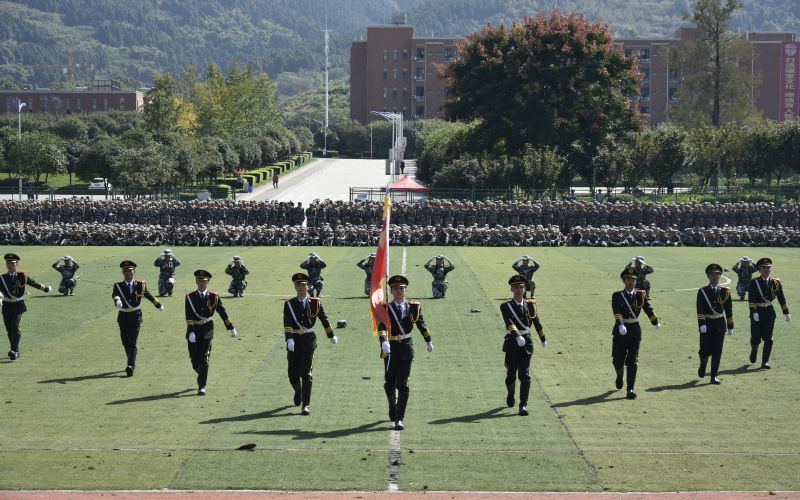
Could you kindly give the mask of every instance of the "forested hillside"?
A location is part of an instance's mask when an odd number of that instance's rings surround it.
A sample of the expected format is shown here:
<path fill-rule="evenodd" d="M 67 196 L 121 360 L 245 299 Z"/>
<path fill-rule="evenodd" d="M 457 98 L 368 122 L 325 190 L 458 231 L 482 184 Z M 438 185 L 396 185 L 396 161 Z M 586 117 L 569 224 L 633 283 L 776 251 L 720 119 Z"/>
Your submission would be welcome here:
<path fill-rule="evenodd" d="M 347 79 L 350 42 L 365 34 L 367 25 L 386 22 L 394 12 L 404 11 L 419 34 L 441 36 L 464 35 L 489 23 L 507 22 L 541 10 L 583 11 L 588 17 L 610 23 L 616 36 L 670 36 L 681 23 L 681 13 L 689 8 L 690 0 L 201 0 L 14 0 L 0 0 L 0 87 L 26 83 L 42 86 L 54 83 L 88 82 L 92 78 L 119 78 L 131 85 L 150 82 L 154 71 L 178 73 L 191 63 L 203 70 L 211 61 L 224 69 L 233 61 L 270 74 L 285 95 L 303 91 L 313 84 L 323 66 L 323 30 L 326 20 L 331 32 L 332 78 Z M 800 3 L 796 0 L 743 0 L 744 8 L 736 14 L 734 29 L 800 31 Z"/>

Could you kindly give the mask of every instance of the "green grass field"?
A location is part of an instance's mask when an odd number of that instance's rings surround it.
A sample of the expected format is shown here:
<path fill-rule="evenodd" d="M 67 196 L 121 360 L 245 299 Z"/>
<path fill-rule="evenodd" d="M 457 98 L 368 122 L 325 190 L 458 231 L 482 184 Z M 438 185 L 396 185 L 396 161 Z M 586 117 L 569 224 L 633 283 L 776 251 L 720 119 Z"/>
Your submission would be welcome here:
<path fill-rule="evenodd" d="M 397 484 L 400 490 L 569 491 L 800 490 L 800 338 L 796 324 L 777 321 L 772 371 L 761 371 L 748 364 L 749 328 L 746 303 L 735 302 L 736 333 L 725 341 L 720 387 L 696 379 L 698 338 L 692 290 L 680 291 L 705 284 L 704 267 L 712 261 L 730 267 L 745 249 L 592 249 L 408 248 L 409 296 L 421 299 L 436 351 L 417 349 L 406 430 L 400 433 L 401 459 Z M 190 489 L 387 490 L 390 437 L 377 340 L 371 335 L 363 272 L 353 264 L 372 249 L 330 248 L 175 248 L 180 261 L 176 297 L 164 298 L 164 315 L 146 304 L 135 377 L 124 378 L 125 361 L 110 293 L 123 258 L 139 262 L 138 277 L 155 287 L 157 248 L 3 248 L 22 255 L 21 267 L 38 280 L 56 286 L 59 275 L 49 268 L 55 258 L 69 252 L 81 265 L 82 280 L 73 298 L 31 290 L 23 323 L 22 356 L 18 361 L 0 360 L 0 489 L 32 488 L 97 489 Z M 319 252 L 328 264 L 323 298 L 330 320 L 347 319 L 335 347 L 322 339 L 315 358 L 312 415 L 304 418 L 291 404 L 282 331 L 282 300 L 294 292 L 289 278 L 310 249 Z M 543 266 L 537 274 L 539 308 L 550 348 L 534 352 L 531 415 L 525 419 L 506 406 L 499 303 L 509 297 L 510 264 L 523 253 L 532 253 Z M 217 322 L 207 397 L 198 397 L 184 339 L 183 292 L 193 288 L 192 270 L 202 267 L 216 274 L 211 289 L 226 292 L 228 281 L 222 271 L 233 254 L 240 254 L 252 271 L 246 297 L 224 300 L 240 337 L 232 340 Z M 629 257 L 642 253 L 657 270 L 652 277 L 653 305 L 664 326 L 660 331 L 644 324 L 636 402 L 612 388 L 610 293 L 622 287 L 618 275 Z M 795 249 L 745 250 L 751 257 L 772 256 L 775 276 L 783 278 L 790 309 L 800 321 L 800 256 Z M 446 300 L 433 301 L 423 261 L 442 250 L 456 263 Z M 401 271 L 402 248 L 392 249 L 392 273 Z M 258 444 L 255 452 L 233 451 L 245 442 Z"/>

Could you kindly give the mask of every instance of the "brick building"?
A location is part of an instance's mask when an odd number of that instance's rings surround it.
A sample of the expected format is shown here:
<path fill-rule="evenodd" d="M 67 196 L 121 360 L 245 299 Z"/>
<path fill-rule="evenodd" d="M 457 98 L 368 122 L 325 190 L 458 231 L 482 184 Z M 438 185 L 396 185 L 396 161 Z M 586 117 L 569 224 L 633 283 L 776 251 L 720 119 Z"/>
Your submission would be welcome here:
<path fill-rule="evenodd" d="M 433 118 L 442 117 L 446 91 L 445 83 L 437 78 L 433 64 L 448 62 L 456 56 L 455 48 L 461 38 L 425 38 L 415 37 L 413 28 L 401 20 L 394 24 L 368 27 L 366 40 L 353 42 L 351 48 L 351 118 L 363 123 L 379 118 L 370 115 L 370 111 L 389 111 L 402 113 L 405 119 Z M 795 82 L 800 83 L 800 64 L 795 64 L 793 49 L 800 56 L 800 43 L 795 45 L 795 33 L 747 33 L 747 39 L 754 47 L 750 70 L 754 76 L 751 95 L 757 109 L 768 119 L 781 120 L 798 115 L 800 100 Z M 615 39 L 615 46 L 629 55 L 637 55 L 639 70 L 643 77 L 640 87 L 640 95 L 632 98 L 632 104 L 654 125 L 667 121 L 669 108 L 677 104 L 683 81 L 680 65 L 670 65 L 668 58 L 669 49 L 696 35 L 696 29 L 685 27 L 677 30 L 674 38 L 660 39 Z"/>
<path fill-rule="evenodd" d="M 446 88 L 444 82 L 436 76 L 435 65 L 448 62 L 455 58 L 457 38 L 431 38 L 415 37 L 413 28 L 400 19 L 395 24 L 367 27 L 367 40 L 353 42 L 351 48 L 351 94 L 350 117 L 362 123 L 381 118 L 370 115 L 370 111 L 384 111 L 402 113 L 404 119 L 443 118 L 443 105 L 445 101 Z"/>
<path fill-rule="evenodd" d="M 139 111 L 144 107 L 144 94 L 139 91 L 121 91 L 115 81 L 94 81 L 92 86 L 86 89 L 56 90 L 45 89 L 31 90 L 0 90 L 0 113 L 18 113 L 18 101 L 25 103 L 24 112 L 40 112 L 58 114 L 67 114 L 100 111 L 116 110 Z"/>

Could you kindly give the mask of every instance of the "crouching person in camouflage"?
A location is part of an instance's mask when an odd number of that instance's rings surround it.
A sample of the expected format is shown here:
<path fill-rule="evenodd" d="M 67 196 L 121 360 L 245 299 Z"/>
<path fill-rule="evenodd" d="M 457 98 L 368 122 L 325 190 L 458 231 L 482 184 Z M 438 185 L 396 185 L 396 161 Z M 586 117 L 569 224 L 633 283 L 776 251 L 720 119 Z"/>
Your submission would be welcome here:
<path fill-rule="evenodd" d="M 59 293 L 70 296 L 74 294 L 77 282 L 75 278 L 75 275 L 80 266 L 71 256 L 63 256 L 52 264 L 52 268 L 61 274 L 62 277 L 58 289 Z M 63 259 L 63 265 L 59 264 Z"/>
<path fill-rule="evenodd" d="M 438 254 L 430 259 L 424 266 L 433 276 L 432 289 L 433 298 L 444 298 L 448 287 L 448 283 L 446 279 L 447 274 L 456 268 L 447 257 L 441 254 Z"/>
<path fill-rule="evenodd" d="M 249 270 L 244 263 L 240 256 L 234 256 L 232 261 L 228 265 L 225 270 L 225 273 L 231 276 L 232 278 L 228 291 L 234 297 L 243 297 L 243 293 L 247 285 L 246 276 L 249 274 Z"/>

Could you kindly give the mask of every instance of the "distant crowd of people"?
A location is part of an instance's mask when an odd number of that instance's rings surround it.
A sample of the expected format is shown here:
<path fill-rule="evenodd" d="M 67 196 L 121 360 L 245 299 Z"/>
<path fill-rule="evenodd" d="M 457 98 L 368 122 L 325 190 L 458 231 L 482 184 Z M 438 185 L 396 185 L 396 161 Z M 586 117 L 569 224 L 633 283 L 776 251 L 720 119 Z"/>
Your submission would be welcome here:
<path fill-rule="evenodd" d="M 800 204 L 776 205 L 772 203 L 677 203 L 669 204 L 626 202 L 604 203 L 569 201 L 477 201 L 432 199 L 418 202 L 398 202 L 393 205 L 391 221 L 399 226 L 444 228 L 527 227 L 557 227 L 562 234 L 569 234 L 577 227 L 656 227 L 664 230 L 713 227 L 782 228 L 800 229 Z M 38 224 L 85 223 L 152 225 L 158 227 L 180 227 L 201 224 L 208 226 L 305 226 L 322 230 L 327 227 L 379 226 L 382 214 L 382 201 L 314 201 L 307 207 L 295 202 L 214 200 L 185 202 L 128 200 L 96 201 L 77 199 L 50 201 L 0 201 L 0 223 L 26 222 Z"/>

